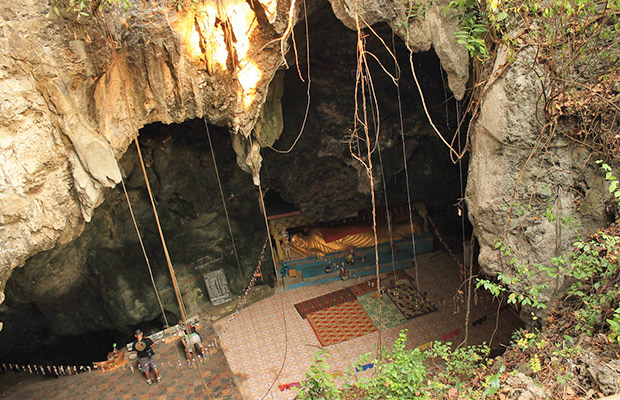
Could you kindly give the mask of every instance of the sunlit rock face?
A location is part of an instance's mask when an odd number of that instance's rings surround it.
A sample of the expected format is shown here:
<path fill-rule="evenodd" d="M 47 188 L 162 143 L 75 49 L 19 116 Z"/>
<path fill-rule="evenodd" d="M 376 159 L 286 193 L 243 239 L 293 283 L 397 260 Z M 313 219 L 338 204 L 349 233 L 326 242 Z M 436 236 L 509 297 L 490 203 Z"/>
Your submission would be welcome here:
<path fill-rule="evenodd" d="M 66 243 L 80 234 L 93 215 L 93 211 L 103 200 L 104 189 L 117 185 L 121 177 L 117 162 L 142 126 L 156 121 L 171 123 L 204 116 L 213 124 L 224 126 L 242 137 L 247 136 L 253 127 L 267 93 L 267 86 L 282 63 L 282 50 L 288 51 L 288 42 L 275 40 L 289 27 L 289 5 L 273 1 L 253 2 L 255 10 L 244 1 L 225 1 L 226 7 L 217 10 L 207 7 L 179 13 L 153 1 L 146 7 L 136 1 L 127 11 L 120 7 L 105 7 L 92 16 L 76 18 L 76 14 L 62 11 L 59 17 L 45 1 L 22 0 L 0 4 L 0 91 L 2 99 L 0 106 L 0 227 L 3 240 L 0 244 L 0 303 L 4 298 L 3 290 L 12 269 L 22 265 L 27 258 L 41 251 Z"/>

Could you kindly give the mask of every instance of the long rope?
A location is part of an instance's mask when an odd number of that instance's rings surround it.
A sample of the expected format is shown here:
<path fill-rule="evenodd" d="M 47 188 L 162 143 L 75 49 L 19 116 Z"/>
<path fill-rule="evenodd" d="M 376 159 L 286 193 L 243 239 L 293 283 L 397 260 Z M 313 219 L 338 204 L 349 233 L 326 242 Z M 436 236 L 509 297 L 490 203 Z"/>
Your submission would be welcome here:
<path fill-rule="evenodd" d="M 366 162 L 358 155 L 351 151 L 352 156 L 360 162 L 365 168 L 369 178 L 372 207 L 372 216 L 374 241 L 376 278 L 379 307 L 379 319 L 381 322 L 382 304 L 382 298 L 380 280 L 379 273 L 380 275 L 378 248 L 378 244 L 376 220 L 376 210 L 375 189 L 373 171 L 371 143 L 368 127 L 368 122 L 367 101 L 364 81 L 366 80 L 365 75 L 365 71 L 368 73 L 367 67 L 366 54 L 362 31 L 359 22 L 358 0 L 355 0 L 355 16 L 357 39 L 357 65 L 356 69 L 355 102 L 354 129 L 353 136 L 360 137 L 357 133 L 358 129 L 358 122 L 362 125 L 366 143 Z M 358 92 L 361 87 L 362 105 L 363 112 L 362 114 L 363 120 L 359 118 L 358 111 Z M 382 344 L 382 336 L 381 329 L 379 329 L 378 342 L 378 351 L 381 352 Z"/>
<path fill-rule="evenodd" d="M 463 340 L 457 347 L 457 348 L 465 344 L 468 340 L 470 320 L 471 310 L 471 300 L 473 280 L 473 253 L 474 247 L 475 235 L 476 234 L 472 233 L 470 245 L 469 249 L 470 251 L 470 263 L 469 267 L 467 303 L 466 308 L 465 331 L 465 335 Z"/>
<path fill-rule="evenodd" d="M 172 280 L 173 286 L 179 307 L 182 320 L 186 322 L 187 318 L 186 311 L 175 274 L 165 240 L 162 229 L 154 199 L 148 178 L 139 143 L 138 136 L 134 141 L 137 151 L 146 186 L 159 234 L 170 275 Z"/>
<path fill-rule="evenodd" d="M 401 96 L 399 80 L 397 80 L 396 84 L 398 103 L 400 131 L 403 159 L 403 164 L 405 173 L 405 177 L 407 196 L 407 200 L 409 215 L 410 229 L 412 241 L 412 247 L 413 263 L 415 274 L 416 287 L 419 293 L 420 290 L 418 268 L 414 230 L 413 221 L 413 212 L 412 207 L 408 169 L 408 163 L 406 151 L 406 145 L 404 133 L 404 126 Z M 396 52 L 394 37 L 392 37 L 394 52 Z M 397 61 L 396 65 L 399 70 L 399 68 Z"/>
<path fill-rule="evenodd" d="M 138 138 L 136 135 L 135 143 L 140 163 L 152 208 L 166 260 L 169 271 L 171 277 L 181 316 L 183 322 L 187 323 L 187 315 L 184 303 L 180 291 L 176 277 L 176 274 L 173 267 L 162 230 L 157 210 L 147 174 L 140 147 Z M 210 399 L 211 397 L 210 392 L 202 375 L 199 363 L 195 363 L 197 371 L 206 394 Z M 189 327 L 186 327 L 189 332 Z"/>
<path fill-rule="evenodd" d="M 464 195 L 463 170 L 462 162 L 462 158 L 459 158 L 458 161 L 459 167 L 460 189 L 460 195 L 458 212 L 461 220 L 462 239 L 463 257 L 463 264 L 466 264 L 465 245 L 465 238 L 466 234 L 465 229 L 465 213 L 464 206 L 465 208 Z M 461 131 L 460 127 L 461 111 L 460 102 L 457 100 L 456 105 L 457 123 L 459 127 L 457 132 L 458 136 L 458 144 L 459 154 L 462 150 L 461 143 Z"/>
<path fill-rule="evenodd" d="M 227 210 L 226 201 L 224 195 L 223 188 L 221 182 L 219 171 L 214 150 L 212 143 L 210 132 L 207 121 L 205 116 L 203 119 L 206 131 L 211 153 L 213 159 L 214 169 L 224 210 L 225 214 L 230 237 L 240 277 L 241 283 L 243 280 L 243 275 L 241 266 L 230 221 L 229 214 Z"/>
<path fill-rule="evenodd" d="M 385 174 L 383 164 L 383 158 L 381 155 L 381 146 L 378 139 L 379 137 L 379 132 L 377 132 L 377 153 L 379 156 L 379 164 L 381 167 L 381 183 L 383 186 L 383 196 L 385 204 L 385 221 L 387 225 L 388 230 L 388 234 L 390 238 L 390 253 L 392 256 L 392 274 L 396 280 L 396 267 L 394 264 L 394 236 L 392 230 L 392 219 L 390 215 L 390 209 L 387 192 L 387 186 L 385 182 Z M 374 109 L 371 107 L 373 119 L 375 118 Z M 378 125 L 379 124 L 375 124 L 375 129 L 379 130 Z"/>
<path fill-rule="evenodd" d="M 125 92 L 123 98 L 127 114 L 132 132 L 136 132 L 136 137 L 134 141 L 147 190 L 152 207 L 164 253 L 169 271 L 171 277 L 181 316 L 185 322 L 187 319 L 186 310 L 182 299 L 172 264 L 165 241 L 151 189 L 140 147 L 138 137 L 137 135 L 138 131 L 134 125 L 133 116 L 130 110 L 128 98 L 130 97 L 127 92 L 129 87 L 124 81 L 124 78 L 121 76 L 122 87 Z M 112 51 L 116 56 L 116 46 L 112 45 Z"/>
<path fill-rule="evenodd" d="M 165 324 L 166 328 L 170 327 L 170 325 L 165 312 L 154 278 L 151 266 L 135 217 L 133 210 L 124 181 L 124 179 L 121 174 L 121 183 L 133 224 L 141 247 L 145 260 L 149 273 L 149 274 L 155 293 Z M 174 346 L 177 357 L 177 361 L 180 361 L 181 356 L 177 347 L 178 346 Z"/>
<path fill-rule="evenodd" d="M 458 158 L 463 156 L 455 150 L 444 138 L 435 125 L 429 113 L 423 93 L 420 85 L 418 81 L 413 62 L 413 50 L 409 49 L 410 53 L 409 58 L 410 67 L 420 96 L 425 114 L 431 126 L 436 133 L 444 144 L 450 149 L 450 154 L 455 154 Z"/>
<path fill-rule="evenodd" d="M 148 256 L 137 224 L 133 210 L 126 188 L 123 177 L 121 175 L 121 182 L 123 190 L 134 227 L 142 250 L 145 259 L 149 274 L 155 293 L 157 299 L 163 316 L 166 328 L 170 326 L 168 321 L 166 315 L 154 278 L 152 270 Z"/>
<path fill-rule="evenodd" d="M 283 318 L 284 323 L 285 339 L 285 350 L 282 362 L 280 369 L 278 373 L 265 393 L 260 400 L 264 400 L 269 393 L 282 372 L 286 362 L 288 353 L 288 330 L 287 325 L 282 298 L 280 298 Z M 263 212 L 264 219 L 271 253 L 272 253 L 272 262 L 274 262 L 274 270 L 275 268 L 275 262 L 273 245 L 271 239 L 271 235 L 263 195 L 261 184 L 258 185 L 259 193 L 260 205 Z M 282 289 L 284 289 L 284 284 L 282 280 Z"/>
<path fill-rule="evenodd" d="M 380 134 L 380 117 L 378 114 L 378 104 L 375 104 L 375 107 L 370 107 L 373 121 L 373 127 L 375 131 L 377 153 L 379 158 L 382 183 L 384 198 L 386 218 L 386 222 L 388 230 L 390 248 L 392 272 L 395 280 L 396 275 L 395 270 L 395 254 L 392 225 L 388 198 L 386 181 L 384 171 L 384 165 L 382 159 L 382 154 L 379 140 Z M 371 93 L 374 89 L 371 83 L 368 81 L 368 89 Z M 374 99 L 375 103 L 377 98 L 371 97 L 370 101 L 373 102 Z M 369 75 L 370 71 L 367 66 L 367 72 Z"/>
<path fill-rule="evenodd" d="M 391 261 L 392 271 L 394 279 L 396 278 L 395 267 L 395 247 L 393 237 L 393 231 L 390 211 L 385 177 L 384 172 L 384 165 L 383 165 L 381 148 L 379 143 L 377 143 L 377 152 L 378 152 L 381 170 L 381 174 L 384 196 L 386 211 L 386 222 L 388 230 L 390 247 L 391 253 Z"/>

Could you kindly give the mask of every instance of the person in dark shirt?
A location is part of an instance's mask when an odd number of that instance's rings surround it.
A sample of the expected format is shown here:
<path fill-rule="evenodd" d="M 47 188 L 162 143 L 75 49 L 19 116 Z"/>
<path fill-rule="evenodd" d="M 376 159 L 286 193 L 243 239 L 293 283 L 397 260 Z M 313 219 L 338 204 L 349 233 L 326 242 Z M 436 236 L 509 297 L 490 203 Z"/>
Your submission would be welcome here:
<path fill-rule="evenodd" d="M 161 382 L 161 377 L 158 372 L 157 361 L 152 347 L 154 343 L 150 338 L 144 338 L 143 333 L 139 328 L 135 332 L 136 339 L 133 343 L 133 351 L 137 352 L 139 364 L 147 379 L 147 384 L 151 384 L 152 382 L 150 375 L 151 370 L 154 373 L 156 382 Z"/>

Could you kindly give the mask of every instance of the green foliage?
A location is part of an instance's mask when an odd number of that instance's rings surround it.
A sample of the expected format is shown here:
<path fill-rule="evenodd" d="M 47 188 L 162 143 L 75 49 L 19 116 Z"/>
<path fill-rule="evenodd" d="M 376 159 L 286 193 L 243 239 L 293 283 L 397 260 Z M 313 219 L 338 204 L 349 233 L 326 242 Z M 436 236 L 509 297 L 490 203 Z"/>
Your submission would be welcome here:
<path fill-rule="evenodd" d="M 484 390 L 481 397 L 484 398 L 497 394 L 500 388 L 500 378 L 504 372 L 506 368 L 502 365 L 500 368 L 498 373 L 487 376 L 483 385 Z"/>
<path fill-rule="evenodd" d="M 490 28 L 489 14 L 479 8 L 479 2 L 476 0 L 451 0 L 445 11 L 459 22 L 459 29 L 455 34 L 458 43 L 465 45 L 470 54 L 471 59 L 475 57 L 483 61 L 489 58 L 489 52 L 486 45 L 485 36 Z"/>
<path fill-rule="evenodd" d="M 497 45 L 502 44 L 507 47 L 507 59 L 510 64 L 521 50 L 529 48 L 535 49 L 537 64 L 545 65 L 545 72 L 541 79 L 545 116 L 550 125 L 546 125 L 541 134 L 553 135 L 559 132 L 581 143 L 587 143 L 611 158 L 615 158 L 620 152 L 620 126 L 617 122 L 615 91 L 609 89 L 620 77 L 620 2 L 592 0 L 551 0 L 542 2 L 538 0 L 450 0 L 445 13 L 459 22 L 455 38 L 467 48 L 471 57 L 483 61 L 490 59 Z M 557 131 L 557 125 L 562 117 L 577 117 L 571 121 L 575 129 Z M 478 79 L 480 83 L 488 78 L 488 67 Z M 474 91 L 474 101 L 482 93 Z"/>
<path fill-rule="evenodd" d="M 568 294 L 579 300 L 581 306 L 574 313 L 577 320 L 577 329 L 591 334 L 596 329 L 601 327 L 605 317 L 610 315 L 617 306 L 620 299 L 619 273 L 619 264 L 616 256 L 620 243 L 620 237 L 614 236 L 599 232 L 597 240 L 575 242 L 574 246 L 578 251 L 570 256 L 557 261 L 566 276 L 571 277 L 577 280 L 569 287 Z"/>
<path fill-rule="evenodd" d="M 533 276 L 529 266 L 518 261 L 515 257 L 511 257 L 509 263 L 515 275 L 511 276 L 500 272 L 497 276 L 497 282 L 492 282 L 487 279 L 477 278 L 476 289 L 482 287 L 490 292 L 493 296 L 498 297 L 502 294 L 507 291 L 506 286 L 513 285 L 518 282 L 530 281 Z M 517 293 L 513 292 L 508 295 L 507 302 L 510 304 L 518 304 L 522 306 L 529 306 L 538 309 L 543 309 L 548 308 L 546 304 L 539 300 L 542 292 L 549 287 L 547 284 L 539 284 L 529 282 L 525 293 Z M 505 257 L 511 256 L 513 252 L 510 247 L 497 239 L 493 247 L 497 250 Z M 535 273 L 546 272 L 548 275 L 554 272 L 548 268 L 540 264 L 534 264 L 535 269 Z"/>
<path fill-rule="evenodd" d="M 417 349 L 405 350 L 406 336 L 406 330 L 402 330 L 392 350 L 382 356 L 380 360 L 374 360 L 377 369 L 374 376 L 359 383 L 358 386 L 366 391 L 367 398 L 372 399 L 400 400 L 415 399 L 441 398 L 451 388 L 457 388 L 462 398 L 480 398 L 484 392 L 488 395 L 496 393 L 499 388 L 499 375 L 490 377 L 479 389 L 474 390 L 470 384 L 471 380 L 486 369 L 486 359 L 490 350 L 487 345 L 469 346 L 463 346 L 452 350 L 452 343 L 434 342 L 431 348 L 424 351 Z M 367 356 L 362 360 L 367 361 Z"/>
<path fill-rule="evenodd" d="M 533 348 L 539 339 L 539 335 L 537 333 L 531 332 L 524 330 L 520 330 L 515 332 L 513 336 L 513 340 L 518 349 L 524 351 L 528 349 Z"/>
<path fill-rule="evenodd" d="M 507 303 L 544 309 L 548 306 L 539 300 L 542 293 L 549 285 L 530 283 L 535 274 L 545 273 L 549 278 L 556 278 L 561 274 L 577 281 L 568 288 L 568 294 L 581 300 L 583 306 L 574 312 L 578 320 L 577 329 L 590 333 L 606 320 L 612 330 L 616 328 L 620 334 L 620 325 L 615 324 L 615 318 L 607 319 L 620 300 L 619 266 L 620 237 L 599 232 L 594 240 L 585 241 L 579 240 L 573 244 L 576 251 L 571 254 L 564 254 L 552 259 L 550 265 L 536 264 L 529 266 L 518 261 L 512 254 L 512 249 L 497 238 L 493 247 L 505 257 L 511 257 L 509 262 L 513 275 L 499 273 L 495 282 L 485 279 L 477 279 L 476 289 L 482 287 L 487 290 L 494 296 L 498 297 L 507 291 L 506 286 L 522 283 L 527 287 L 524 293 L 509 293 Z M 600 169 L 605 173 L 605 179 L 610 182 L 609 191 L 620 205 L 620 183 L 614 175 L 609 165 L 599 160 Z M 543 216 L 550 222 L 559 221 L 562 225 L 576 229 L 580 224 L 571 216 L 557 216 L 549 205 Z M 523 216 L 527 208 L 517 205 L 511 205 L 510 209 L 515 211 L 518 216 Z"/>
<path fill-rule="evenodd" d="M 388 353 L 382 361 L 374 360 L 377 369 L 376 374 L 372 379 L 366 382 L 362 382 L 359 386 L 368 391 L 369 398 L 374 399 L 385 399 L 389 400 L 412 399 L 416 398 L 423 399 L 429 396 L 422 390 L 426 386 L 427 374 L 428 374 L 424 364 L 425 358 L 424 353 L 418 349 L 410 350 L 405 350 L 406 335 L 406 331 L 401 331 L 398 338 L 395 343 L 392 351 Z M 391 362 L 382 362 L 387 360 Z"/>
<path fill-rule="evenodd" d="M 491 349 L 485 344 L 459 347 L 453 350 L 449 343 L 434 342 L 431 355 L 444 361 L 445 366 L 437 375 L 433 388 L 439 396 L 447 388 L 455 387 L 462 393 L 466 393 L 470 382 L 476 375 L 485 370 L 486 366 L 486 359 Z"/>
<path fill-rule="evenodd" d="M 574 313 L 577 320 L 576 329 L 592 334 L 594 330 L 602 328 L 605 321 L 609 324 L 612 339 L 616 339 L 620 333 L 620 319 L 617 312 L 617 308 L 620 301 L 620 263 L 618 256 L 620 249 L 620 237 L 598 232 L 588 240 L 578 240 L 573 245 L 576 251 L 572 255 L 555 258 L 553 261 L 565 276 L 575 279 L 568 290 L 568 295 L 580 300 L 580 306 Z M 605 175 L 605 179 L 610 182 L 609 192 L 613 194 L 615 199 L 620 199 L 620 188 L 618 188 L 618 181 L 607 164 L 597 161 Z"/>
<path fill-rule="evenodd" d="M 620 346 L 620 308 L 617 308 L 614 312 L 612 319 L 608 319 L 606 320 L 609 325 L 610 325 L 610 329 L 611 333 L 609 335 L 610 340 L 617 342 Z"/>
<path fill-rule="evenodd" d="M 605 163 L 601 160 L 597 160 L 596 163 L 599 164 L 600 168 L 605 174 L 605 179 L 610 182 L 608 190 L 614 197 L 620 207 L 620 187 L 618 179 L 614 176 L 611 167 Z"/>
<path fill-rule="evenodd" d="M 333 400 L 340 399 L 340 391 L 335 382 L 335 378 L 327 373 L 329 366 L 327 359 L 330 355 L 328 350 L 322 348 L 316 355 L 306 374 L 306 380 L 301 383 L 301 387 L 297 389 L 299 393 L 296 399 L 305 400 Z"/>
<path fill-rule="evenodd" d="M 532 372 L 536 373 L 541 371 L 542 369 L 541 362 L 539 357 L 538 354 L 535 354 L 530 360 L 529 365 Z"/>
<path fill-rule="evenodd" d="M 395 25 L 407 31 L 408 31 L 410 22 L 413 19 L 424 19 L 429 8 L 433 6 L 436 0 L 403 0 L 400 2 L 401 8 L 404 12 L 396 18 Z"/>

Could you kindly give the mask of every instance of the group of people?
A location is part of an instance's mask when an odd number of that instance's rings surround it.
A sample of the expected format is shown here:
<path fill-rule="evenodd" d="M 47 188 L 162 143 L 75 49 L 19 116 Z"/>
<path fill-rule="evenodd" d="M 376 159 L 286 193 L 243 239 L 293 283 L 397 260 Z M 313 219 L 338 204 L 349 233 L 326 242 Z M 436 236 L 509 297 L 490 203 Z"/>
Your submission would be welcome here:
<path fill-rule="evenodd" d="M 158 364 L 153 349 L 154 343 L 152 339 L 145 337 L 141 329 L 135 331 L 135 339 L 133 343 L 133 351 L 137 353 L 138 361 L 140 368 L 145 374 L 147 384 L 151 384 L 154 382 L 160 382 L 162 378 L 158 370 Z M 205 352 L 205 348 L 202 343 L 201 338 L 194 325 L 179 320 L 178 327 L 178 334 L 181 336 L 181 340 L 185 350 L 187 357 L 189 363 L 193 362 L 194 358 L 193 354 L 196 349 L 204 356 Z M 152 378 L 151 374 L 155 375 Z"/>

